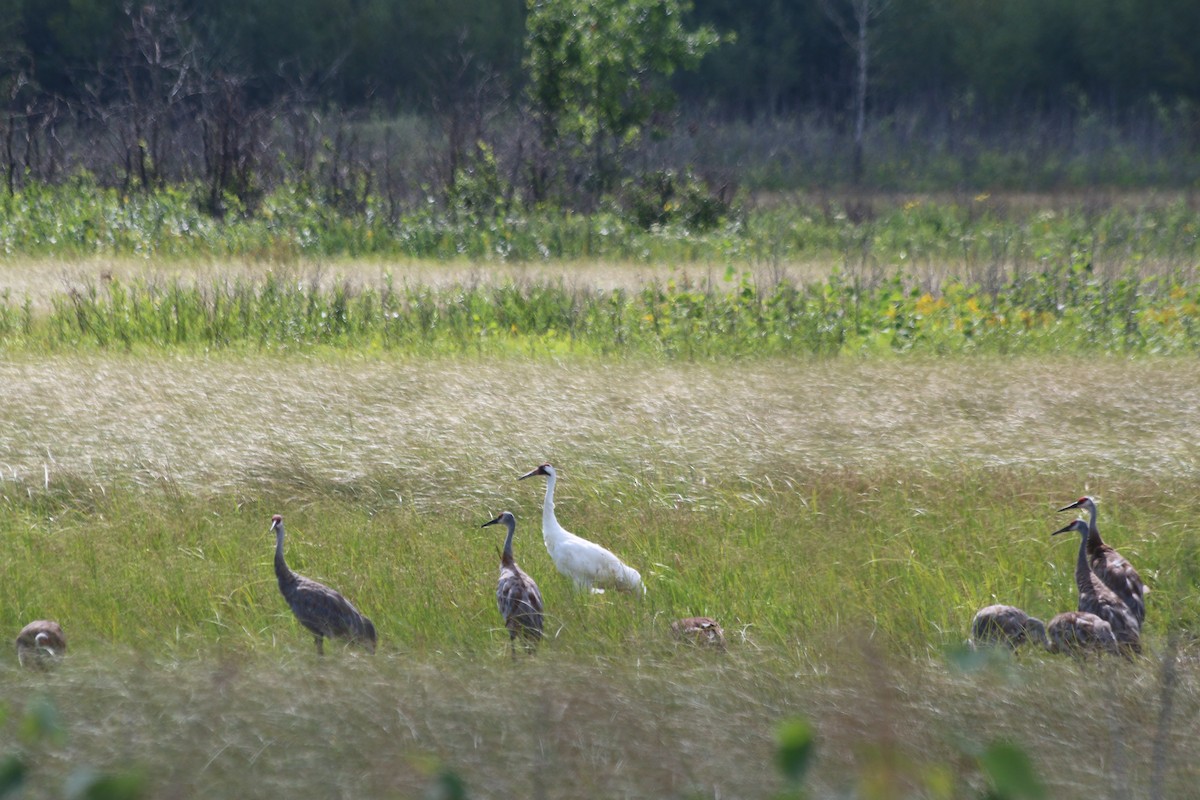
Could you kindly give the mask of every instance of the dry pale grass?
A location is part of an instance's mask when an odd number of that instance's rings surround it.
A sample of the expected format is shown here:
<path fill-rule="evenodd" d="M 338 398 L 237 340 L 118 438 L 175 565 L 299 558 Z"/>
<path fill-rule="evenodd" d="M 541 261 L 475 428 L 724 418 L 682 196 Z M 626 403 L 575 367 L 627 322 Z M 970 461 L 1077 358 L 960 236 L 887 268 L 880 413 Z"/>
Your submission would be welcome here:
<path fill-rule="evenodd" d="M 335 658 L 318 665 L 311 654 L 289 660 L 230 658 L 164 663 L 137 657 L 73 663 L 46 677 L 0 665 L 0 684 L 12 699 L 13 727 L 27 710 L 51 703 L 69 735 L 33 748 L 27 797 L 52 797 L 80 766 L 140 769 L 155 797 L 416 797 L 432 791 L 441 770 L 450 769 L 464 781 L 468 797 L 772 797 L 783 787 L 773 763 L 775 730 L 784 720 L 801 715 L 814 721 L 818 758 L 806 784 L 811 797 L 983 797 L 986 783 L 974 756 L 992 741 L 1023 741 L 1052 798 L 1145 797 L 1156 780 L 1170 797 L 1186 796 L 1200 773 L 1188 754 L 1200 746 L 1196 726 L 1186 723 L 1200 708 L 1195 663 L 1182 664 L 1172 699 L 1175 723 L 1169 735 L 1160 726 L 1161 685 L 1157 671 L 1109 662 L 1078 665 L 1066 659 L 1018 664 L 1006 659 L 980 671 L 960 672 L 941 663 L 894 662 L 868 647 L 834 654 L 838 669 L 826 675 L 742 655 L 684 652 L 637 661 L 598 659 L 592 664 L 543 654 L 535 661 L 477 663 L 448 658 L 419 663 L 396 657 Z"/>
<path fill-rule="evenodd" d="M 741 482 L 746 493 L 817 470 L 953 469 L 994 466 L 1076 476 L 1091 488 L 1116 475 L 1183 478 L 1200 470 L 1200 362 L 1074 358 L 807 362 L 769 361 L 693 364 L 382 359 L 254 356 L 238 357 L 71 355 L 46 358 L 19 357 L 0 364 L 0 468 L 5 479 L 38 484 L 59 474 L 218 489 L 252 485 L 256 479 L 303 475 L 323 482 L 350 483 L 378 474 L 397 481 L 398 500 L 422 507 L 487 507 L 514 493 L 513 477 L 547 459 L 563 467 L 566 492 L 599 491 L 614 497 L 650 486 L 665 503 L 705 503 L 713 497 L 708 487 Z"/>
<path fill-rule="evenodd" d="M 345 259 L 279 262 L 184 259 L 168 261 L 110 257 L 78 260 L 26 259 L 0 260 L 0 289 L 7 290 L 17 303 L 28 297 L 35 309 L 48 310 L 52 299 L 74 289 L 102 285 L 113 279 L 126 283 L 138 281 L 156 285 L 207 285 L 240 281 L 260 284 L 268 273 L 308 286 L 317 285 L 327 289 L 344 283 L 356 288 L 383 286 L 390 275 L 394 286 L 446 288 L 459 286 L 562 283 L 568 287 L 591 290 L 638 289 L 652 282 L 720 280 L 724 275 L 725 265 L 693 264 L 674 266 L 661 263 L 626 263 L 607 261 L 575 261 L 486 263 L 383 259 Z M 785 277 L 806 281 L 824 280 L 829 276 L 830 263 L 792 261 L 757 276 L 770 281 Z"/>

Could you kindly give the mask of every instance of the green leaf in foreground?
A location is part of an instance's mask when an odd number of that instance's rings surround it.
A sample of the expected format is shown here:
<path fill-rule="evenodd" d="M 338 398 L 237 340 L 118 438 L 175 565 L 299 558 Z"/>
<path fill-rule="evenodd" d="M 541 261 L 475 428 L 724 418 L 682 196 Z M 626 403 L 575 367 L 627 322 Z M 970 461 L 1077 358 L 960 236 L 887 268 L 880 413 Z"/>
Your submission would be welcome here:
<path fill-rule="evenodd" d="M 73 800 L 135 800 L 146 795 L 146 778 L 140 771 L 133 770 L 114 773 L 97 773 L 86 769 L 75 772 L 68 781 L 66 795 Z"/>
<path fill-rule="evenodd" d="M 811 724 L 804 718 L 796 718 L 783 723 L 777 733 L 778 748 L 777 753 L 777 762 L 786 779 L 794 784 L 802 781 L 811 765 L 815 749 L 815 732 Z"/>
<path fill-rule="evenodd" d="M 0 763 L 0 798 L 20 789 L 24 782 L 27 769 L 20 757 L 15 754 L 11 754 Z"/>
<path fill-rule="evenodd" d="M 1046 789 L 1037 776 L 1031 759 L 1023 749 L 1011 743 L 1005 742 L 997 742 L 990 745 L 980 756 L 980 763 L 987 775 L 994 790 L 990 796 L 1000 800 L 1020 800 L 1025 798 L 1036 800 L 1046 797 Z"/>
<path fill-rule="evenodd" d="M 439 771 L 434 780 L 427 790 L 425 796 L 429 800 L 466 800 L 467 794 L 465 781 L 457 772 L 450 768 L 444 767 Z"/>
<path fill-rule="evenodd" d="M 53 702 L 43 697 L 34 700 L 29 706 L 21 723 L 21 735 L 24 740 L 30 743 L 47 740 L 58 742 L 65 740 L 66 732 L 58 711 Z"/>

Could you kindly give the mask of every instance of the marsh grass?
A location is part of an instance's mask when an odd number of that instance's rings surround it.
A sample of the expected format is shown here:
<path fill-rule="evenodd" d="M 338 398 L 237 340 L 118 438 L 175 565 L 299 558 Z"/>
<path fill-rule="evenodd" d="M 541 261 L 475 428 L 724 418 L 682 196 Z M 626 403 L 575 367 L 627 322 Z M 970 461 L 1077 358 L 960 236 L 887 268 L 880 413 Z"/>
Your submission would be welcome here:
<path fill-rule="evenodd" d="M 1177 633 L 1182 656 L 1174 706 L 1177 721 L 1195 715 L 1199 553 L 1189 529 L 1196 510 L 1198 368 L 1191 360 L 1075 357 L 674 363 L 575 359 L 418 359 L 326 353 L 279 355 L 95 354 L 11 357 L 0 365 L 0 436 L 6 449 L 0 485 L 0 623 L 8 631 L 37 616 L 60 619 L 72 640 L 69 664 L 46 678 L 19 673 L 12 658 L 0 662 L 0 682 L 9 712 L 0 732 L 30 763 L 29 796 L 55 796 L 78 767 L 143 770 L 155 796 L 415 796 L 452 769 L 473 796 L 769 796 L 783 786 L 771 765 L 775 726 L 794 715 L 814 720 L 820 757 L 807 784 L 813 796 L 873 796 L 873 785 L 935 798 L 983 794 L 979 750 L 997 739 L 1022 743 L 1055 797 L 1087 797 L 1127 784 L 1141 797 L 1153 778 L 1178 794 L 1195 781 L 1193 728 L 1173 726 L 1163 768 L 1151 775 L 1159 704 L 1159 660 L 1169 631 Z M 1066 520 L 1052 510 L 1086 491 L 1100 496 L 1104 536 L 1139 567 L 1151 588 L 1144 661 L 1080 665 L 1034 653 L 977 662 L 957 652 L 974 610 L 1009 601 L 1045 618 L 1076 603 L 1072 574 L 1077 543 L 1048 538 Z M 271 566 L 270 514 L 285 514 L 292 568 L 338 587 L 377 623 L 381 645 L 375 658 L 337 649 L 322 661 L 278 594 Z M 537 524 L 544 485 L 515 478 L 545 459 L 559 466 L 558 517 L 567 528 L 607 545 L 644 573 L 648 596 L 577 596 L 549 562 Z M 478 526 L 506 507 L 518 515 L 516 557 L 545 593 L 548 637 L 536 659 L 512 663 L 494 598 L 500 538 Z M 666 632 L 671 619 L 700 613 L 720 618 L 731 644 L 725 656 L 675 645 Z M 31 742 L 20 735 L 25 713 L 45 697 L 62 717 L 63 736 Z"/>
<path fill-rule="evenodd" d="M 512 662 L 501 653 L 488 657 L 335 654 L 319 663 L 312 653 L 231 653 L 200 659 L 154 658 L 118 650 L 87 654 L 48 676 L 31 676 L 6 663 L 0 669 L 10 718 L 0 728 L 31 766 L 25 797 L 54 797 L 81 767 L 147 774 L 151 796 L 421 796 L 451 773 L 472 797 L 511 796 L 770 797 L 784 786 L 774 762 L 774 732 L 786 719 L 813 719 L 818 752 L 805 785 L 811 797 L 983 797 L 987 783 L 979 756 L 992 741 L 1023 741 L 1049 797 L 1101 797 L 1116 785 L 1139 797 L 1151 780 L 1159 686 L 1153 666 L 998 656 L 966 671 L 942 659 L 895 659 L 877 645 L 857 639 L 825 646 L 822 672 L 776 653 L 736 649 L 724 656 L 690 651 L 568 656 L 549 647 L 535 659 Z M 1194 725 L 1175 725 L 1161 782 L 1169 796 L 1183 796 L 1196 777 Z M 1200 708 L 1194 663 L 1185 663 L 1172 700 L 1182 720 Z M 46 706 L 57 710 L 56 735 L 34 740 L 19 733 L 26 715 Z"/>
<path fill-rule="evenodd" d="M 37 352 L 84 349 L 309 350 L 316 348 L 435 355 L 645 356 L 687 360 L 739 357 L 870 355 L 906 353 L 1192 353 L 1200 349 L 1200 293 L 1182 274 L 1143 278 L 1131 271 L 1118 278 L 1097 277 L 1090 262 L 1058 262 L 1035 275 L 1014 278 L 992 291 L 950 279 L 928 292 L 915 276 L 898 273 L 869 280 L 835 271 L 825 279 L 801 284 L 785 278 L 758 280 L 729 266 L 721 277 L 644 282 L 638 289 L 598 289 L 559 282 L 480 282 L 469 285 L 397 285 L 389 272 L 370 284 L 296 280 L 275 273 L 202 284 L 110 280 L 76 286 L 50 298 L 48 311 L 35 311 L 31 301 L 0 297 L 0 347 Z"/>

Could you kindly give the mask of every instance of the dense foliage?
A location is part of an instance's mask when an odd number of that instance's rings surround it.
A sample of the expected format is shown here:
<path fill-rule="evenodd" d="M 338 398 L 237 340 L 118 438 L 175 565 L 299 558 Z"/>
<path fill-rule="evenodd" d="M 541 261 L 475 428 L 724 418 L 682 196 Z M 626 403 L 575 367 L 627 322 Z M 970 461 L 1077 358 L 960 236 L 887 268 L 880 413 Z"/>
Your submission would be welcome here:
<path fill-rule="evenodd" d="M 973 97 L 984 114 L 1042 107 L 1073 99 L 1112 109 L 1129 108 L 1154 97 L 1167 105 L 1200 100 L 1200 7 L 1187 0 L 1105 0 L 1083 3 L 1072 0 L 937 3 L 930 0 L 890 0 L 877 19 L 876 90 L 880 107 L 933 98 L 964 112 Z M 160 15 L 176 11 L 186 18 L 196 46 L 253 79 L 261 94 L 284 91 L 289 79 L 308 80 L 323 100 L 352 105 L 374 97 L 428 105 L 436 73 L 453 68 L 453 52 L 466 52 L 514 87 L 522 83 L 521 57 L 526 9 L 522 0 L 364 0 L 258 0 L 254 3 L 179 1 L 154 3 Z M 681 76 L 680 86 L 694 103 L 714 102 L 737 112 L 800 111 L 815 104 L 831 110 L 844 108 L 850 80 L 848 54 L 819 0 L 697 0 L 693 22 L 738 35 L 735 45 L 716 51 L 696 77 Z M 117 60 L 128 43 L 127 18 L 144 4 L 107 0 L 3 0 L 2 48 L 12 69 L 22 69 L 45 89 L 66 97 L 82 97 L 92 74 Z"/>
<path fill-rule="evenodd" d="M 258 209 L 262 197 L 291 182 L 316 187 L 326 202 L 363 214 L 370 196 L 385 197 L 390 211 L 410 211 L 431 197 L 448 207 L 461 200 L 460 183 L 488 186 L 490 206 L 551 205 L 586 211 L 622 194 L 622 182 L 654 185 L 656 172 L 695 173 L 697 184 L 725 203 L 738 187 L 785 189 L 853 183 L 892 189 L 1192 185 L 1200 175 L 1196 131 L 1200 16 L 1192 4 L 1175 0 L 1151 8 L 1145 1 L 935 4 L 924 0 L 804 0 L 795 3 L 658 0 L 428 3 L 385 0 L 230 3 L 0 0 L 0 178 L 10 193 L 34 182 L 61 183 L 84 173 L 129 192 L 197 183 L 196 204 L 213 217 Z"/>

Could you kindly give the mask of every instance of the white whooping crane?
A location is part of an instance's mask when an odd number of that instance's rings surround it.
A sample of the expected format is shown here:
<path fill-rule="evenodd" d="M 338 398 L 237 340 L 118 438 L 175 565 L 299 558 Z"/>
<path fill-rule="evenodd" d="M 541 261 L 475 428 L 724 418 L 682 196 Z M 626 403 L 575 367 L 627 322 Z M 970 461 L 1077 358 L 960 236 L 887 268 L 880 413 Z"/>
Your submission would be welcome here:
<path fill-rule="evenodd" d="M 540 475 L 548 478 L 543 508 L 542 527 L 544 543 L 558 571 L 572 580 L 578 589 L 601 593 L 604 587 L 610 586 L 622 591 L 644 594 L 646 590 L 638 571 L 626 565 L 610 551 L 599 545 L 567 531 L 558 522 L 555 515 L 553 498 L 557 473 L 552 465 L 545 463 L 522 476 L 518 480 Z"/>

